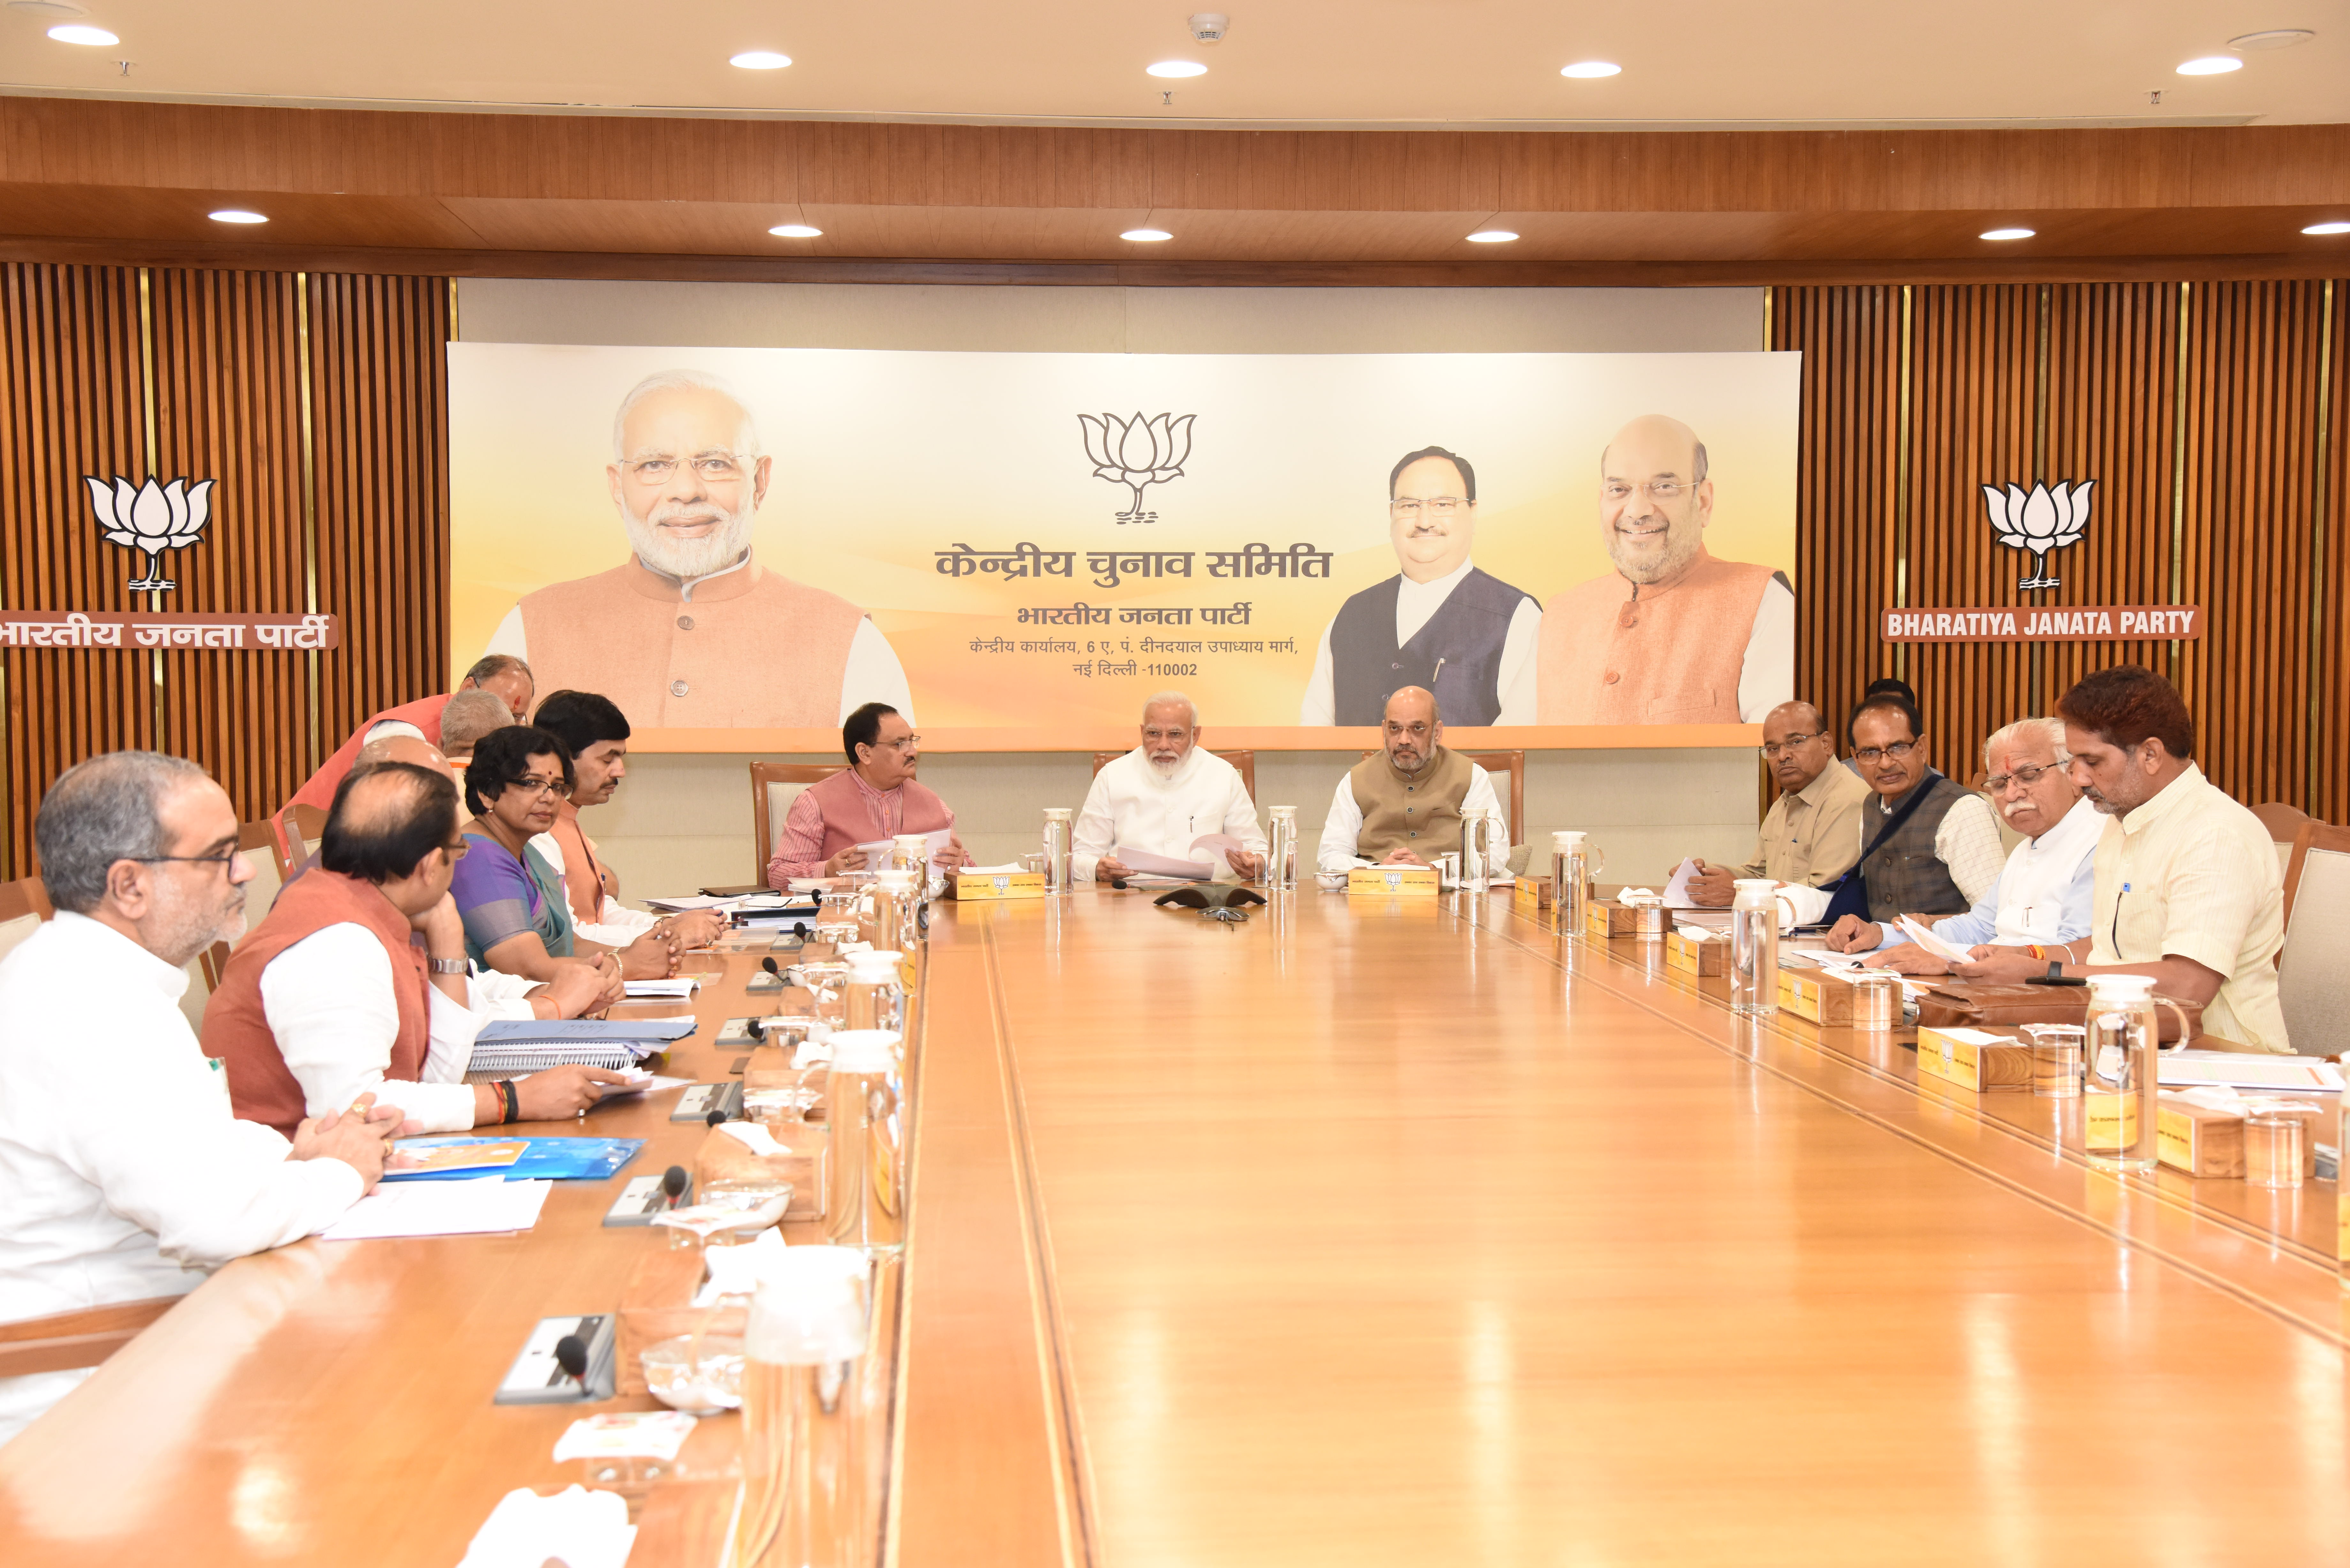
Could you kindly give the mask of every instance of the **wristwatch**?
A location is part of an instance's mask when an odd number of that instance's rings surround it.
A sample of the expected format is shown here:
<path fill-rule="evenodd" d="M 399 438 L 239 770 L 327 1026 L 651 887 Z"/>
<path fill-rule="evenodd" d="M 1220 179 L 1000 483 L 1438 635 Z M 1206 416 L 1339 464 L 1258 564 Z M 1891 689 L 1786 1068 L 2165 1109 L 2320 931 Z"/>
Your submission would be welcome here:
<path fill-rule="evenodd" d="M 465 976 L 468 972 L 468 965 L 463 959 L 428 958 L 432 973 L 452 976 Z"/>
<path fill-rule="evenodd" d="M 2054 983 L 2062 979 L 2063 961 L 2051 961 L 2043 979 L 2048 982 Z"/>

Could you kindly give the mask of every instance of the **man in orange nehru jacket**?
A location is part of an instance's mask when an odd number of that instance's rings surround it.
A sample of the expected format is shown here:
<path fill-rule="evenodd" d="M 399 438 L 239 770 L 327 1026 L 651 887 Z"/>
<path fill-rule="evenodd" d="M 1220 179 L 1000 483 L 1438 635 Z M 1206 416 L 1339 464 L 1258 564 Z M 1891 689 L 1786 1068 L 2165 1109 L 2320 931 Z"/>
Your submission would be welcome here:
<path fill-rule="evenodd" d="M 1537 676 L 1537 722 L 1547 724 L 1752 723 L 1793 696 L 1794 597 L 1784 577 L 1766 566 L 1722 561 L 1707 553 L 1702 538 L 1714 505 L 1706 450 L 1689 426 L 1664 416 L 1647 414 L 1619 430 L 1603 452 L 1599 532 L 1615 570 L 1557 595 L 1543 607 Z"/>
<path fill-rule="evenodd" d="M 452 697 L 449 693 L 424 698 L 380 712 L 362 723 L 291 798 L 288 805 L 311 805 L 322 811 L 328 810 L 341 782 L 350 774 L 362 748 L 371 741 L 404 736 L 418 738 L 436 747 L 441 744 L 442 712 Z M 475 662 L 457 687 L 459 692 L 479 690 L 492 694 L 503 704 L 515 724 L 525 722 L 535 692 L 532 670 L 519 657 L 493 654 Z"/>
<path fill-rule="evenodd" d="M 616 413 L 607 484 L 633 550 L 627 563 L 597 575 L 553 584 L 525 596 L 496 628 L 489 651 L 530 659 L 546 687 L 602 692 L 642 726 L 833 728 L 863 702 L 878 701 L 911 712 L 907 677 L 885 638 L 858 607 L 837 596 L 787 578 L 755 560 L 750 545 L 756 513 L 768 493 L 771 468 L 748 407 L 722 379 L 702 371 L 680 369 L 650 376 L 627 393 Z M 837 527 L 854 519 L 816 517 L 812 525 Z"/>

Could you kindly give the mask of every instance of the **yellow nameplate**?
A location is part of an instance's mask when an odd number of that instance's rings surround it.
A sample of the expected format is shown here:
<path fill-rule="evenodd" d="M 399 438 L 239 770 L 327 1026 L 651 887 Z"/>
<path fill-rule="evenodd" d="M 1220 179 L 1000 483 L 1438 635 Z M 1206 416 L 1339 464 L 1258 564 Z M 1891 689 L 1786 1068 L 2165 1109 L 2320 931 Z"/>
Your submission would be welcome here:
<path fill-rule="evenodd" d="M 2244 1173 L 2242 1116 L 2173 1099 L 2167 1094 L 2158 1099 L 2158 1162 L 2192 1176 L 2209 1178 L 2241 1178 Z"/>
<path fill-rule="evenodd" d="M 1977 1093 L 1990 1089 L 2029 1089 L 2031 1067 L 2029 1048 L 2012 1037 L 1973 1029 L 1920 1027 L 1918 1037 L 1918 1066 L 1921 1077 L 1933 1077 Z"/>
<path fill-rule="evenodd" d="M 1530 913 L 1538 913 L 1552 907 L 1551 877 L 1522 875 L 1514 878 L 1513 904 L 1516 909 Z"/>
<path fill-rule="evenodd" d="M 1692 938 L 1675 929 L 1668 934 L 1665 946 L 1668 967 L 1697 977 L 1717 977 L 1725 973 L 1731 943 L 1726 937 Z"/>
<path fill-rule="evenodd" d="M 2083 1097 L 2084 1147 L 2088 1152 L 2116 1154 L 2136 1147 L 2137 1141 L 2137 1096 L 2108 1092 L 2086 1094 Z"/>
<path fill-rule="evenodd" d="M 1778 976 L 1778 997 L 1782 1009 L 1807 1021 L 1828 1026 L 1844 1026 L 1851 1023 L 1854 987 L 1847 981 L 1830 977 L 1818 971 L 1801 971 L 1783 969 Z"/>
<path fill-rule="evenodd" d="M 957 874 L 954 879 L 955 898 L 960 901 L 984 901 L 1038 898 L 1045 897 L 1045 872 L 1024 871 Z"/>
<path fill-rule="evenodd" d="M 1436 896 L 1440 891 L 1440 875 L 1435 867 L 1396 865 L 1353 867 L 1349 872 L 1347 888 L 1348 895 L 1400 896 Z"/>

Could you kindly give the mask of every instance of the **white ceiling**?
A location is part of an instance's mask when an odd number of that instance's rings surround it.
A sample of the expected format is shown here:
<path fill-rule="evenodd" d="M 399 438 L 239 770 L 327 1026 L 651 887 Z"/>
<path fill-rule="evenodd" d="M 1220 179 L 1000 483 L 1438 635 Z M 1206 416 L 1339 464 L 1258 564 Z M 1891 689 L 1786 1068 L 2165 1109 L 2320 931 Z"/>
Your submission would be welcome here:
<path fill-rule="evenodd" d="M 79 0 L 121 43 L 94 49 L 48 41 L 51 18 L 0 10 L 0 90 L 412 107 L 676 110 L 855 118 L 1254 126 L 1637 127 L 2350 121 L 2350 0 L 1659 0 L 1603 8 L 1543 0 L 1230 0 L 1231 37 L 1202 48 L 1185 32 L 1186 0 L 866 1 L 851 5 L 551 0 Z M 2315 42 L 2245 57 L 2246 68 L 2225 77 L 2180 78 L 2173 67 L 2247 31 L 2311 27 Z M 725 64 L 730 53 L 775 48 L 795 58 L 786 70 L 746 73 Z M 1592 57 L 1621 63 L 1622 75 L 1597 82 L 1562 79 L 1559 66 Z M 1187 81 L 1156 81 L 1142 67 L 1165 57 L 1200 59 L 1210 74 Z"/>

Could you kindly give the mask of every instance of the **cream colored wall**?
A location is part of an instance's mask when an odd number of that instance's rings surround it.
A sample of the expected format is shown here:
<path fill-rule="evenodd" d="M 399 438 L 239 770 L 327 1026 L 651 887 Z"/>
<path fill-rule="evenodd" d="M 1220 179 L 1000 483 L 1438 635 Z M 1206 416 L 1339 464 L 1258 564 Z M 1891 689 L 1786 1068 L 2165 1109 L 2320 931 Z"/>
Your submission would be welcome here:
<path fill-rule="evenodd" d="M 1159 353 L 1699 352 L 1762 348 L 1764 296 L 1758 289 L 1266 289 L 720 284 L 470 279 L 460 281 L 457 331 L 464 340 L 592 344 Z M 1555 827 L 1587 828 L 1608 856 L 1605 878 L 1659 883 L 1681 854 L 1741 860 L 1753 852 L 1757 776 L 1752 752 L 1733 751 L 1537 752 L 1528 758 L 1527 818 L 1536 842 Z M 639 756 L 617 800 L 584 815 L 628 892 L 644 894 L 752 879 L 754 856 L 745 754 Z M 932 754 L 920 775 L 955 807 L 968 846 L 987 862 L 1034 847 L 1045 805 L 1079 805 L 1091 775 L 1086 753 Z M 1308 845 L 1317 836 L 1347 753 L 1259 753 L 1258 804 L 1295 804 Z"/>
<path fill-rule="evenodd" d="M 1743 862 L 1755 848 L 1756 761 L 1751 750 L 1548 752 L 1529 753 L 1526 801 L 1529 837 L 1539 845 L 1560 827 L 1586 829 L 1607 857 L 1602 878 L 1658 885 L 1682 855 Z M 612 803 L 583 812 L 581 820 L 631 898 L 754 880 L 754 829 L 747 765 L 753 760 L 828 762 L 821 756 L 754 758 L 747 754 L 650 754 L 630 758 L 629 776 Z M 1091 753 L 931 754 L 922 760 L 919 775 L 953 807 L 965 845 L 984 863 L 996 863 L 1038 847 L 1044 807 L 1081 805 L 1091 777 Z M 1296 805 L 1302 836 L 1309 847 L 1317 841 L 1338 781 L 1354 758 L 1345 752 L 1260 752 L 1255 759 L 1258 805 Z"/>

